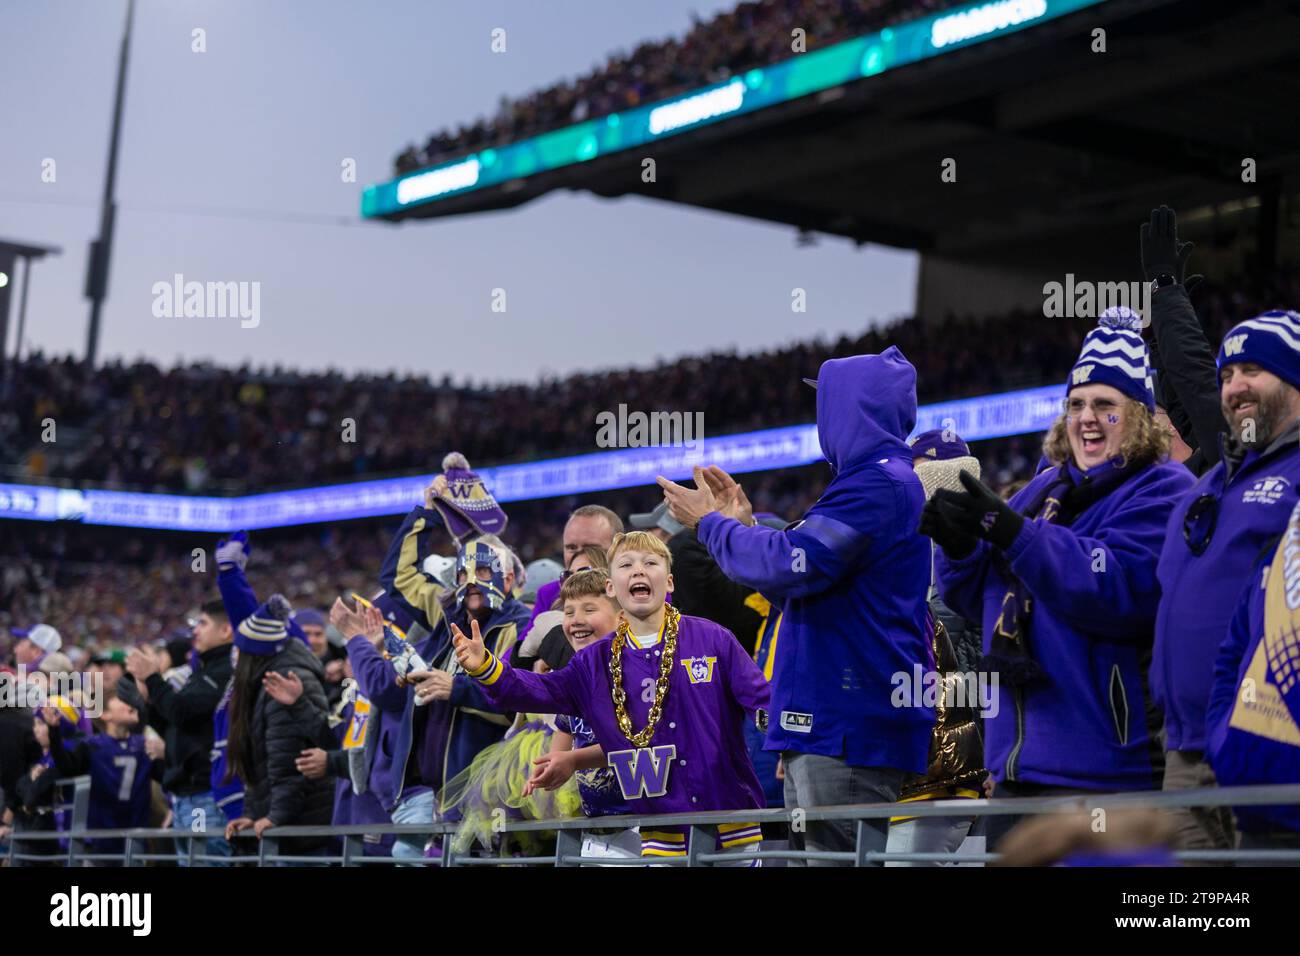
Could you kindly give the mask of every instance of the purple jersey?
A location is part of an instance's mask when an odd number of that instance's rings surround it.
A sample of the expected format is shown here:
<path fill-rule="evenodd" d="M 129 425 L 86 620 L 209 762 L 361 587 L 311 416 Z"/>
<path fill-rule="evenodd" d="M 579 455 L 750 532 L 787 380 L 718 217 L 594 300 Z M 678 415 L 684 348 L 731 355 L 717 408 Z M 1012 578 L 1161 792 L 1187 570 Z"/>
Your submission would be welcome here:
<path fill-rule="evenodd" d="M 607 637 L 578 652 L 565 668 L 541 676 L 492 660 L 479 677 L 492 703 L 504 710 L 581 715 L 602 748 L 630 810 L 643 814 L 759 808 L 766 805 L 743 738 L 747 712 L 767 708 L 770 692 L 763 674 L 729 631 L 709 620 L 681 616 L 675 659 L 663 713 L 648 747 L 636 749 L 619 729 L 613 706 L 609 668 L 613 640 Z M 649 648 L 625 647 L 622 666 L 628 713 L 636 730 L 645 727 L 660 666 L 661 643 Z"/>
<path fill-rule="evenodd" d="M 88 822 L 90 828 L 118 828 L 148 826 L 151 796 L 150 777 L 151 761 L 146 752 L 143 734 L 132 734 L 120 740 L 103 733 L 88 738 L 85 743 L 89 755 L 91 788 Z"/>

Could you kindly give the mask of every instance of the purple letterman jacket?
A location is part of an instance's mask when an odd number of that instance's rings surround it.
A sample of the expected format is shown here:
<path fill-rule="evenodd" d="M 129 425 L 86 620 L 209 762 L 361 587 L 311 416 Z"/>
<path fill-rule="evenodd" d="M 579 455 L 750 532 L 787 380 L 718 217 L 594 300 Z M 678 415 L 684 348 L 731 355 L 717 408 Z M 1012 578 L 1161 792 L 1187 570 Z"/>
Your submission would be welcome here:
<path fill-rule="evenodd" d="M 662 716 L 648 747 L 639 753 L 620 730 L 615 717 L 609 669 L 612 634 L 578 652 L 565 668 L 543 675 L 518 670 L 490 656 L 478 678 L 494 705 L 507 710 L 581 715 L 592 729 L 619 781 L 633 813 L 646 814 L 760 808 L 766 804 L 743 738 L 747 714 L 769 706 L 769 686 L 763 674 L 728 630 L 704 618 L 681 616 L 676 656 Z M 645 727 L 660 664 L 661 643 L 643 651 L 628 644 L 624 649 L 622 669 L 628 710 L 635 731 Z"/>

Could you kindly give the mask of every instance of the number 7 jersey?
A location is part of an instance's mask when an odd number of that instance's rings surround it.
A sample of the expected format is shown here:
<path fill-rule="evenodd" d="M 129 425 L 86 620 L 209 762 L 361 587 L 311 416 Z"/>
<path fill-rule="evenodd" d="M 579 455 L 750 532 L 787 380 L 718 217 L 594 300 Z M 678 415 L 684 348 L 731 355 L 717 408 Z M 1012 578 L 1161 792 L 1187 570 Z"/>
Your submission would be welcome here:
<path fill-rule="evenodd" d="M 89 756 L 91 787 L 88 823 L 91 828 L 119 828 L 148 826 L 151 798 L 151 761 L 145 750 L 143 735 L 136 733 L 122 739 L 116 739 L 103 732 L 88 738 L 85 743 Z"/>

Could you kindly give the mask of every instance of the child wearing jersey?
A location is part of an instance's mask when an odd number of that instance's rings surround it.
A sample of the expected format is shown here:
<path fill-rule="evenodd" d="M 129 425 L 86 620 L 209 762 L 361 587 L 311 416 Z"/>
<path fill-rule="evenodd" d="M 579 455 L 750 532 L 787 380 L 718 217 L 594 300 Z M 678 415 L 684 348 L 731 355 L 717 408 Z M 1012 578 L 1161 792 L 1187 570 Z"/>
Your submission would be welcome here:
<path fill-rule="evenodd" d="M 57 706 L 47 706 L 40 712 L 48 727 L 49 752 L 59 777 L 89 775 L 91 779 L 87 824 L 88 829 L 122 829 L 148 826 L 155 763 L 147 754 L 137 711 L 109 689 L 102 718 L 104 732 L 81 737 L 67 730 L 69 720 Z M 88 850 L 95 853 L 123 853 L 124 841 L 120 839 L 87 841 Z"/>
<path fill-rule="evenodd" d="M 575 775 L 583 814 L 588 817 L 616 816 L 630 812 L 621 792 L 613 769 L 605 764 L 604 755 L 589 724 L 581 716 L 560 714 L 555 717 L 556 732 L 552 737 L 550 751 L 537 759 L 524 793 L 537 789 L 554 790 Z M 613 633 L 621 616 L 621 608 L 607 592 L 608 575 L 603 569 L 581 570 L 564 579 L 560 590 L 561 626 L 566 639 L 575 653 Z M 642 855 L 638 829 L 613 826 L 585 831 L 581 852 L 584 857 L 638 857 Z"/>
<path fill-rule="evenodd" d="M 761 672 L 730 632 L 711 621 L 683 615 L 664 601 L 672 585 L 670 553 L 660 540 L 643 531 L 617 535 L 610 549 L 611 578 L 606 593 L 615 598 L 624 613 L 614 633 L 579 651 L 565 668 L 543 676 L 514 669 L 486 650 L 472 621 L 472 637 L 453 627 L 457 657 L 469 675 L 480 682 L 494 705 L 507 709 L 580 715 L 589 725 L 631 811 L 642 814 L 758 809 L 765 803 L 743 738 L 746 712 L 765 713 L 771 691 Z M 641 834 L 643 856 L 676 857 L 687 853 L 687 828 L 671 827 Z M 756 822 L 721 825 L 716 843 L 725 851 L 755 851 L 762 835 Z"/>

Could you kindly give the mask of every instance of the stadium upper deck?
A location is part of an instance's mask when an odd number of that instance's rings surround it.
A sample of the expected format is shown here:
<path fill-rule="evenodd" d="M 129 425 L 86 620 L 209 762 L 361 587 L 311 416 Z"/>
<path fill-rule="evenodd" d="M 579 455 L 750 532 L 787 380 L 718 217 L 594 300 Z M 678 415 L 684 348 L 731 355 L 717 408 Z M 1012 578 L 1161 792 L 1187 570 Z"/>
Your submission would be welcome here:
<path fill-rule="evenodd" d="M 783 223 L 799 228 L 914 249 L 954 261 L 1082 272 L 1131 268 L 1131 249 L 1116 250 L 1104 237 L 1116 221 L 1132 222 L 1159 201 L 1187 210 L 1237 200 L 1259 221 L 1264 262 L 1276 260 L 1268 242 L 1284 177 L 1300 166 L 1300 144 L 1289 109 L 1300 79 L 1294 54 L 1300 23 L 1295 6 L 1278 0 L 1225 4 L 1203 0 L 997 0 L 952 8 L 738 75 L 660 103 L 648 103 L 503 146 L 493 146 L 365 190 L 364 214 L 394 220 L 459 214 L 515 206 L 557 189 L 583 189 L 605 197 L 641 195 Z M 953 182 L 942 178 L 944 159 L 955 160 Z M 644 159 L 654 159 L 654 180 L 646 182 Z"/>

